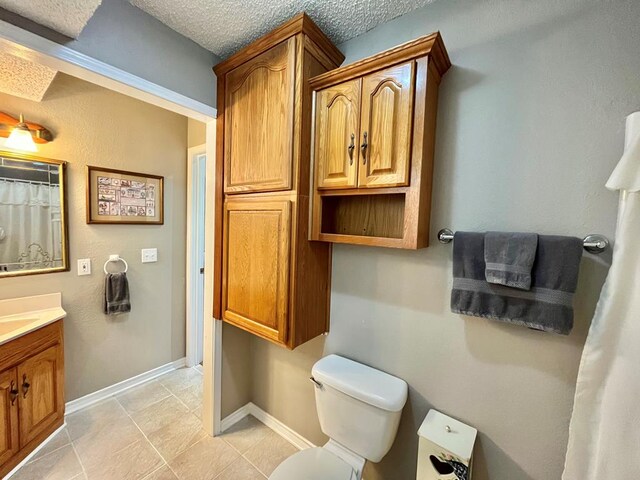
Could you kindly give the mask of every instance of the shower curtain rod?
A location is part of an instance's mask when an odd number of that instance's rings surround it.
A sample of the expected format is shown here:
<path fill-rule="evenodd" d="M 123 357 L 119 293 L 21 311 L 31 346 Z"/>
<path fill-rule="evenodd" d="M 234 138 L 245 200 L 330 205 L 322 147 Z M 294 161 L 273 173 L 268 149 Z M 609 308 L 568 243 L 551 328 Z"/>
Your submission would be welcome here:
<path fill-rule="evenodd" d="M 604 252 L 609 247 L 609 240 L 605 236 L 598 234 L 590 234 L 583 238 L 583 248 L 588 252 L 594 254 L 599 254 Z M 453 241 L 454 237 L 454 232 L 447 228 L 443 228 L 438 233 L 438 239 L 440 243 L 447 244 Z"/>

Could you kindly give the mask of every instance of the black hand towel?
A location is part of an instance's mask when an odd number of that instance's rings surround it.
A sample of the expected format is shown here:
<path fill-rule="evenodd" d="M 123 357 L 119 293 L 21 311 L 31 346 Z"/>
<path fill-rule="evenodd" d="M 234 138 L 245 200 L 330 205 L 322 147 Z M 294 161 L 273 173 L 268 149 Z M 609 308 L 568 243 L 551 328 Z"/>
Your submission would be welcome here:
<path fill-rule="evenodd" d="M 485 235 L 481 233 L 457 232 L 454 238 L 453 269 L 453 287 L 451 295 L 451 311 L 456 313 L 493 319 L 525 326 L 540 330 L 562 334 L 569 334 L 573 325 L 573 311 L 572 300 L 577 285 L 580 261 L 582 254 L 582 240 L 578 238 L 540 235 L 532 272 L 532 288 L 528 291 L 487 283 L 485 276 L 484 241 Z"/>
<path fill-rule="evenodd" d="M 131 308 L 128 282 L 126 274 L 127 273 L 122 272 L 118 273 L 114 273 L 106 274 L 105 279 L 104 313 L 108 315 L 130 312 Z"/>

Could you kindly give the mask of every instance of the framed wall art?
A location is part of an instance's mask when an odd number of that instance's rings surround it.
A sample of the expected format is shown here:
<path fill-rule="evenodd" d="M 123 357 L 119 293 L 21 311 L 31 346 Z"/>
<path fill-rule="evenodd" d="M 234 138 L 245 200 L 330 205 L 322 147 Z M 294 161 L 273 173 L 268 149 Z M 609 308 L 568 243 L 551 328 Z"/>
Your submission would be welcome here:
<path fill-rule="evenodd" d="M 88 224 L 141 224 L 162 225 L 164 221 L 164 194 L 163 189 L 164 177 L 159 176 L 91 166 L 87 166 L 87 202 L 86 211 Z"/>

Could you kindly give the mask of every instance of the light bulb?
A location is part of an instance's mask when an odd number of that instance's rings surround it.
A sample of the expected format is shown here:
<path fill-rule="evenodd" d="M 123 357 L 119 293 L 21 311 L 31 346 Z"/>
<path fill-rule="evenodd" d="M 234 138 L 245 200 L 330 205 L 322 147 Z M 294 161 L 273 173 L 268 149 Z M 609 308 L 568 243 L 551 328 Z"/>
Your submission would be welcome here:
<path fill-rule="evenodd" d="M 22 113 L 20 116 L 20 121 L 13 130 L 5 143 L 5 147 L 16 150 L 20 150 L 30 152 L 37 152 L 37 148 L 30 131 L 23 118 Z"/>

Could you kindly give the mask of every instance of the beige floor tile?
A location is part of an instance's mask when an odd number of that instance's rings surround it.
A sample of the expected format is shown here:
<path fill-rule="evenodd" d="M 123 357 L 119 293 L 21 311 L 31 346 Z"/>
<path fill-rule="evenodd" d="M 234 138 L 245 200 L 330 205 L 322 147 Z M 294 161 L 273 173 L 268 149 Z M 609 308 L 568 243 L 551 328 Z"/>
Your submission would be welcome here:
<path fill-rule="evenodd" d="M 177 477 L 175 475 L 167 465 L 166 465 L 157 470 L 153 472 L 149 475 L 142 480 L 177 480 Z"/>
<path fill-rule="evenodd" d="M 158 381 L 173 393 L 175 393 L 195 385 L 202 384 L 203 380 L 203 376 L 193 368 L 181 368 L 158 378 Z"/>
<path fill-rule="evenodd" d="M 272 430 L 256 419 L 253 416 L 249 415 L 235 424 L 222 434 L 221 437 L 241 453 L 245 453 L 248 449 L 263 439 L 269 434 Z"/>
<path fill-rule="evenodd" d="M 278 465 L 287 458 L 298 451 L 294 446 L 273 431 L 271 431 L 259 442 L 253 446 L 246 452 L 244 456 L 265 475 L 269 476 Z"/>
<path fill-rule="evenodd" d="M 170 396 L 171 394 L 162 384 L 157 381 L 151 381 L 130 390 L 116 397 L 118 401 L 129 414 L 133 413 L 141 410 L 161 400 Z"/>
<path fill-rule="evenodd" d="M 245 459 L 241 457 L 224 470 L 220 476 L 216 477 L 216 480 L 264 480 L 267 478 L 262 474 Z"/>
<path fill-rule="evenodd" d="M 110 399 L 72 414 L 66 416 L 67 430 L 72 441 L 87 435 L 100 431 L 103 427 L 112 423 L 118 419 L 128 417 L 125 411 L 122 407 L 114 398 Z"/>
<path fill-rule="evenodd" d="M 145 438 L 109 455 L 101 462 L 87 468 L 87 476 L 89 480 L 132 480 L 141 479 L 164 464 L 164 462 L 152 446 Z"/>
<path fill-rule="evenodd" d="M 73 442 L 79 457 L 86 469 L 96 464 L 104 461 L 109 455 L 122 449 L 130 445 L 139 440 L 145 439 L 143 435 L 133 421 L 127 416 L 117 419 L 108 425 L 104 425 L 101 429 L 81 437 Z"/>
<path fill-rule="evenodd" d="M 203 391 L 203 385 L 201 381 L 200 383 L 190 386 L 185 389 L 175 392 L 175 396 L 179 398 L 190 410 L 194 410 L 202 405 Z"/>
<path fill-rule="evenodd" d="M 215 478 L 228 466 L 241 456 L 237 452 L 225 442 L 219 438 L 215 438 L 207 436 L 206 437 L 185 451 L 169 462 L 169 465 L 181 480 L 211 480 Z"/>
<path fill-rule="evenodd" d="M 52 452 L 35 461 L 28 463 L 12 476 L 10 480 L 69 480 L 77 476 L 82 473 L 82 467 L 71 445 L 67 445 Z"/>
<path fill-rule="evenodd" d="M 201 420 L 202 420 L 202 406 L 200 406 L 192 411 L 193 414 Z"/>
<path fill-rule="evenodd" d="M 188 412 L 187 408 L 179 399 L 172 395 L 158 402 L 157 402 L 138 412 L 131 414 L 131 417 L 146 436 L 176 421 L 182 416 Z"/>
<path fill-rule="evenodd" d="M 202 423 L 196 416 L 191 413 L 187 413 L 178 418 L 173 422 L 147 436 L 149 440 L 167 461 L 175 457 L 183 451 L 207 435 L 202 428 Z"/>
<path fill-rule="evenodd" d="M 36 460 L 66 445 L 70 444 L 70 438 L 66 428 L 62 430 L 43 447 L 31 460 L 31 462 Z"/>

